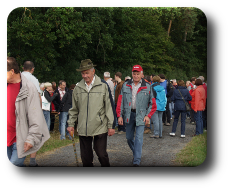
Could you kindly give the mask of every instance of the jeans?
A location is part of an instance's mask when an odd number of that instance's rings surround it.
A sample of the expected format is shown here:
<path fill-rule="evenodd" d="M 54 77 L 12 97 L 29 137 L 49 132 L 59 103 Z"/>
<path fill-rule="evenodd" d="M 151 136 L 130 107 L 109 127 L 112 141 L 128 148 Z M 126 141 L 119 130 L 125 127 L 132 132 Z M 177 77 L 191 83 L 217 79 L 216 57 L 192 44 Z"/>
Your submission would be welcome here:
<path fill-rule="evenodd" d="M 204 111 L 196 111 L 198 112 L 194 112 L 194 114 L 196 122 L 196 135 L 203 134 L 203 123 L 202 112 Z"/>
<path fill-rule="evenodd" d="M 130 119 L 129 123 L 126 123 L 126 136 L 127 142 L 129 146 L 133 153 L 133 164 L 135 164 L 139 165 L 141 160 L 142 150 L 143 141 L 144 125 L 142 126 L 136 126 L 136 113 L 132 112 L 131 111 Z M 134 138 L 134 134 L 136 128 L 136 132 L 135 139 Z"/>
<path fill-rule="evenodd" d="M 162 116 L 163 122 L 163 123 L 167 123 L 165 122 L 170 123 L 171 117 L 170 116 L 169 103 L 167 98 L 166 111 L 163 112 L 163 118 Z"/>
<path fill-rule="evenodd" d="M 152 114 L 151 121 L 153 122 L 154 130 L 154 135 L 157 136 L 162 137 L 162 133 L 163 127 L 162 119 L 163 111 L 157 111 L 157 109 L 153 115 Z"/>
<path fill-rule="evenodd" d="M 47 125 L 49 132 L 50 130 L 50 111 L 43 110 L 43 112 Z"/>
<path fill-rule="evenodd" d="M 7 145 L 7 155 L 11 163 L 17 166 L 22 167 L 26 165 L 23 164 L 26 157 L 20 158 L 18 158 L 17 152 L 17 148 L 16 143 L 12 143 L 14 144 L 8 147 Z"/>
<path fill-rule="evenodd" d="M 172 133 L 175 133 L 176 131 L 177 126 L 180 114 L 181 114 L 181 135 L 185 135 L 185 123 L 187 111 L 177 110 L 174 111 L 174 116 L 175 116 L 172 129 Z"/>
<path fill-rule="evenodd" d="M 59 131 L 61 135 L 60 139 L 62 140 L 65 139 L 66 125 L 67 118 L 68 114 L 68 112 L 60 112 L 59 117 Z"/>

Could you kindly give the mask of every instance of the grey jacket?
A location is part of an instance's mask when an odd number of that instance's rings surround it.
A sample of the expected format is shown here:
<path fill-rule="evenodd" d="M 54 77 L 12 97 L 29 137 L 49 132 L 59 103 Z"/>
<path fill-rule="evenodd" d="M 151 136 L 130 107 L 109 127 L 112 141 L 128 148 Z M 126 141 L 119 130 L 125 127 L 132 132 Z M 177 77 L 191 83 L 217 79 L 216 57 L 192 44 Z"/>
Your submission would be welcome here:
<path fill-rule="evenodd" d="M 69 111 L 69 118 L 68 123 L 70 127 L 73 127 L 76 120 L 78 120 L 78 125 L 77 127 L 79 136 L 94 136 L 108 132 L 108 128 L 114 128 L 115 111 L 111 94 L 108 84 L 103 80 L 102 80 L 95 74 L 95 81 L 89 93 L 86 88 L 84 78 L 79 82 L 74 89 L 72 95 L 72 107 Z"/>
<path fill-rule="evenodd" d="M 138 126 L 145 125 L 144 120 L 143 122 L 145 116 L 151 117 L 155 112 L 157 108 L 156 101 L 149 83 L 147 83 L 143 78 L 141 84 L 137 92 L 136 99 L 136 126 Z M 131 112 L 132 96 L 132 86 L 133 80 L 129 80 L 123 84 L 120 94 L 118 98 L 117 105 L 116 109 L 117 117 L 121 117 L 124 113 L 124 120 L 125 123 L 129 123 L 130 119 Z"/>
<path fill-rule="evenodd" d="M 16 108 L 15 112 L 16 116 L 16 142 L 17 148 L 18 158 L 21 158 L 30 154 L 38 151 L 44 143 L 46 141 L 50 138 L 50 136 L 46 122 L 41 108 L 39 95 L 37 90 L 34 84 L 26 79 L 26 77 L 21 73 L 21 87 L 15 103 Z M 31 149 L 24 153 L 24 143 L 27 142 L 33 145 Z"/>

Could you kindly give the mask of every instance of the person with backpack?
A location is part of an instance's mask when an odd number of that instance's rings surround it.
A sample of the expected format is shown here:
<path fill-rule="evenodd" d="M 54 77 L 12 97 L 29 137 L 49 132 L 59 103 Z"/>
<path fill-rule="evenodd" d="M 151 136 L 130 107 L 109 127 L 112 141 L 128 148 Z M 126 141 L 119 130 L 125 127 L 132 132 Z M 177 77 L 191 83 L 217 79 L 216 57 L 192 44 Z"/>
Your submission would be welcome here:
<path fill-rule="evenodd" d="M 162 132 L 163 128 L 162 117 L 163 113 L 166 109 L 167 100 L 164 87 L 163 88 L 160 84 L 160 78 L 159 76 L 155 76 L 152 78 L 152 82 L 153 82 L 151 86 L 153 89 L 153 93 L 155 98 L 156 97 L 157 110 L 155 112 L 152 116 L 151 118 L 154 128 L 154 134 L 149 136 L 151 137 L 149 138 L 162 138 Z"/>
<path fill-rule="evenodd" d="M 174 103 L 174 114 L 175 116 L 173 124 L 172 131 L 170 134 L 170 136 L 175 136 L 177 126 L 180 114 L 181 114 L 181 138 L 185 138 L 185 123 L 187 110 L 186 107 L 185 102 L 191 101 L 192 99 L 192 98 L 188 90 L 185 86 L 185 84 L 183 80 L 179 80 L 178 82 L 178 86 L 174 91 L 172 96 L 171 99 Z"/>

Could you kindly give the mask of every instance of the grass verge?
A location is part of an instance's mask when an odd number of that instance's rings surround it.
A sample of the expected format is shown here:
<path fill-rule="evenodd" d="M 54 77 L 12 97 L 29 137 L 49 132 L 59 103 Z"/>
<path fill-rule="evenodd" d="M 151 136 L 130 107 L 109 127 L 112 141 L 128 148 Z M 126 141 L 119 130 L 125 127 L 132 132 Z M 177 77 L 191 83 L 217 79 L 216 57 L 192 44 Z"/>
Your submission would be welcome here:
<path fill-rule="evenodd" d="M 53 150 L 57 148 L 59 148 L 72 144 L 72 140 L 69 140 L 69 138 L 67 135 L 65 140 L 60 140 L 59 123 L 59 118 L 57 117 L 55 117 L 55 121 L 54 128 L 52 133 L 50 133 L 50 137 L 39 150 L 37 153 L 37 155 L 45 153 Z M 80 137 L 76 136 L 77 132 L 75 129 L 74 135 L 75 133 L 74 140 L 76 144 L 79 140 L 79 138 Z M 26 162 L 30 157 L 30 156 L 29 154 L 26 158 Z"/>
<path fill-rule="evenodd" d="M 205 132 L 201 135 L 200 135 L 193 137 L 191 141 L 185 146 L 185 148 L 180 151 L 176 156 L 175 162 L 182 166 L 192 167 L 197 166 L 201 164 L 205 161 L 207 153 L 207 132 Z"/>

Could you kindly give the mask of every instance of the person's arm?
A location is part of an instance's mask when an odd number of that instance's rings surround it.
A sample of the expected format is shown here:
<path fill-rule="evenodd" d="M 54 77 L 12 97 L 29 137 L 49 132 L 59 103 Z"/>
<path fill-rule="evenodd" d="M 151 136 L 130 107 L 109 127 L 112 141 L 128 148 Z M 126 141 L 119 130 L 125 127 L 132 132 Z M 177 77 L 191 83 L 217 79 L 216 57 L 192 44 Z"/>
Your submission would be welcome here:
<path fill-rule="evenodd" d="M 69 127 L 67 129 L 71 135 L 74 133 L 74 129 L 75 121 L 77 120 L 79 112 L 79 110 L 77 104 L 78 106 L 77 92 L 76 94 L 77 89 L 74 89 L 72 95 L 72 107 L 69 111 L 68 113 L 69 115 L 68 125 Z"/>
<path fill-rule="evenodd" d="M 55 98 L 58 94 L 56 93 L 55 92 L 51 98 L 49 94 L 49 93 L 46 89 L 44 92 L 44 95 L 47 101 L 51 103 Z"/>
<path fill-rule="evenodd" d="M 145 115 L 144 121 L 147 125 L 149 121 L 149 120 L 155 112 L 157 109 L 156 100 L 153 94 L 153 89 L 150 85 L 150 90 L 149 101 L 149 105 L 146 116 Z"/>

